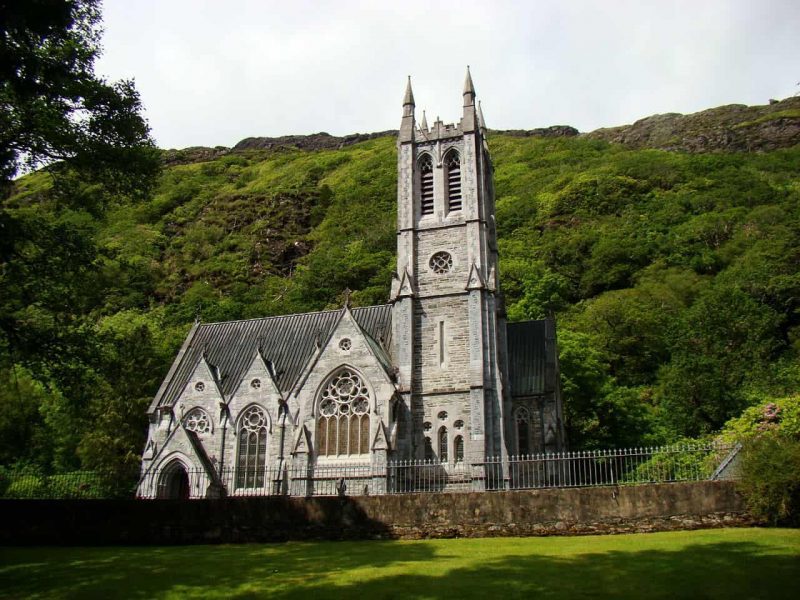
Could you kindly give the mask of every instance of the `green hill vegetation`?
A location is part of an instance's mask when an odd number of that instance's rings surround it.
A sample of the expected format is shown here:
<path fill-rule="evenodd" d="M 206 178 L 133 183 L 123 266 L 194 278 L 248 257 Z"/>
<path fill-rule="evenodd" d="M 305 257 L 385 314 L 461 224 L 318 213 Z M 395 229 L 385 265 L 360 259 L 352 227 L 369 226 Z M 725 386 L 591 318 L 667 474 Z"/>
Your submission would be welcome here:
<path fill-rule="evenodd" d="M 28 462 L 55 469 L 135 466 L 144 441 L 146 408 L 192 322 L 248 318 L 341 306 L 345 287 L 359 306 L 387 300 L 395 259 L 396 139 L 384 136 L 334 149 L 305 150 L 279 145 L 266 149 L 169 151 L 156 193 L 141 199 L 113 195 L 97 185 L 73 186 L 69 196 L 51 193 L 52 174 L 45 169 L 18 180 L 14 194 L 4 201 L 0 231 L 17 231 L 0 276 L 0 318 L 7 333 L 0 342 L 0 464 Z M 538 318 L 551 311 L 557 315 L 562 383 L 572 448 L 650 445 L 713 433 L 750 406 L 796 393 L 800 380 L 800 145 L 755 152 L 690 153 L 626 146 L 590 136 L 542 137 L 495 133 L 488 138 L 495 167 L 501 278 L 510 320 Z"/>

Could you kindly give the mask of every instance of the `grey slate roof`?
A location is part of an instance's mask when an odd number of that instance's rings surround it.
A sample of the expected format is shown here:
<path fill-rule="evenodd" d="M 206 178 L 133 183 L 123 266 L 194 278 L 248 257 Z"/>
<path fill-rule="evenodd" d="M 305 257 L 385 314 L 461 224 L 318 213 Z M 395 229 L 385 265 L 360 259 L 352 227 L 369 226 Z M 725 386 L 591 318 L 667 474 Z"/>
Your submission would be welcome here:
<path fill-rule="evenodd" d="M 507 323 L 507 335 L 510 385 L 512 396 L 516 397 L 542 394 L 548 391 L 546 374 L 548 359 L 547 353 L 555 354 L 555 344 L 551 344 L 549 349 L 546 338 L 547 334 L 546 320 Z M 555 366 L 555 356 L 549 356 L 551 363 Z"/>
<path fill-rule="evenodd" d="M 252 361 L 259 347 L 265 359 L 273 363 L 276 383 L 281 392 L 290 391 L 315 350 L 315 342 L 325 343 L 342 315 L 342 309 L 317 312 L 197 325 L 189 335 L 168 376 L 150 408 L 173 405 L 202 356 L 217 370 L 222 392 L 226 399 L 233 393 Z M 354 319 L 371 339 L 371 344 L 378 346 L 377 340 L 383 340 L 384 347 L 388 347 L 391 330 L 391 305 L 351 308 Z M 385 350 L 379 355 L 382 361 L 387 360 Z"/>

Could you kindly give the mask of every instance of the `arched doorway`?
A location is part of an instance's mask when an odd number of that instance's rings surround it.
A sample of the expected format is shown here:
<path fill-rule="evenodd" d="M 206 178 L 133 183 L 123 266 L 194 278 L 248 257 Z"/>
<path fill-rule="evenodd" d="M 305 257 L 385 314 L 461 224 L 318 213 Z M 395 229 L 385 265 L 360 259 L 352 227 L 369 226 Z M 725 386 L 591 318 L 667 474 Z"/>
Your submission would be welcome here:
<path fill-rule="evenodd" d="M 188 499 L 190 496 L 190 489 L 188 473 L 182 463 L 176 460 L 170 463 L 162 472 L 159 477 L 158 484 L 158 492 L 157 497 L 161 499 Z"/>

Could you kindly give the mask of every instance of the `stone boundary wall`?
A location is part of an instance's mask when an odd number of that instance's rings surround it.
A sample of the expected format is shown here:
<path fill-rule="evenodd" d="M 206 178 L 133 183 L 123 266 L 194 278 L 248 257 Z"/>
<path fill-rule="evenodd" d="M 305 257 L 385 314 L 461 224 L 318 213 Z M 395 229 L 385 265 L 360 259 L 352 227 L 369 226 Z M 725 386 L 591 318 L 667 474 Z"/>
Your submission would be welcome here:
<path fill-rule="evenodd" d="M 256 497 L 203 500 L 0 500 L 3 525 L 0 529 L 0 545 L 36 545 L 173 544 L 265 542 L 312 539 L 409 539 L 466 537 L 567 535 L 640 532 L 746 525 L 754 524 L 732 482 L 716 481 L 631 486 L 449 494 L 421 494 L 336 498 Z"/>

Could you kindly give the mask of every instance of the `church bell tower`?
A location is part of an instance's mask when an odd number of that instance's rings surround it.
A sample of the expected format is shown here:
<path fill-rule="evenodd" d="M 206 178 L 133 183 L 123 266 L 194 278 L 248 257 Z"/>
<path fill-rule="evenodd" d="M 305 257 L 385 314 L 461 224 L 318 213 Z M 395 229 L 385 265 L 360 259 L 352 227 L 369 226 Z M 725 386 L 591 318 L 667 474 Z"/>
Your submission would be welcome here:
<path fill-rule="evenodd" d="M 415 102 L 409 78 L 403 102 L 403 114 L 398 139 L 397 270 L 391 296 L 393 304 L 393 353 L 398 372 L 401 401 L 399 408 L 411 425 L 398 430 L 396 451 L 399 458 L 433 459 L 450 464 L 506 455 L 505 424 L 511 404 L 505 392 L 506 355 L 505 322 L 502 299 L 498 285 L 498 261 L 494 214 L 493 170 L 485 138 L 486 127 L 468 68 L 463 91 L 463 112 L 459 124 L 445 124 L 437 118 L 430 128 L 424 113 L 420 124 L 415 121 Z"/>

